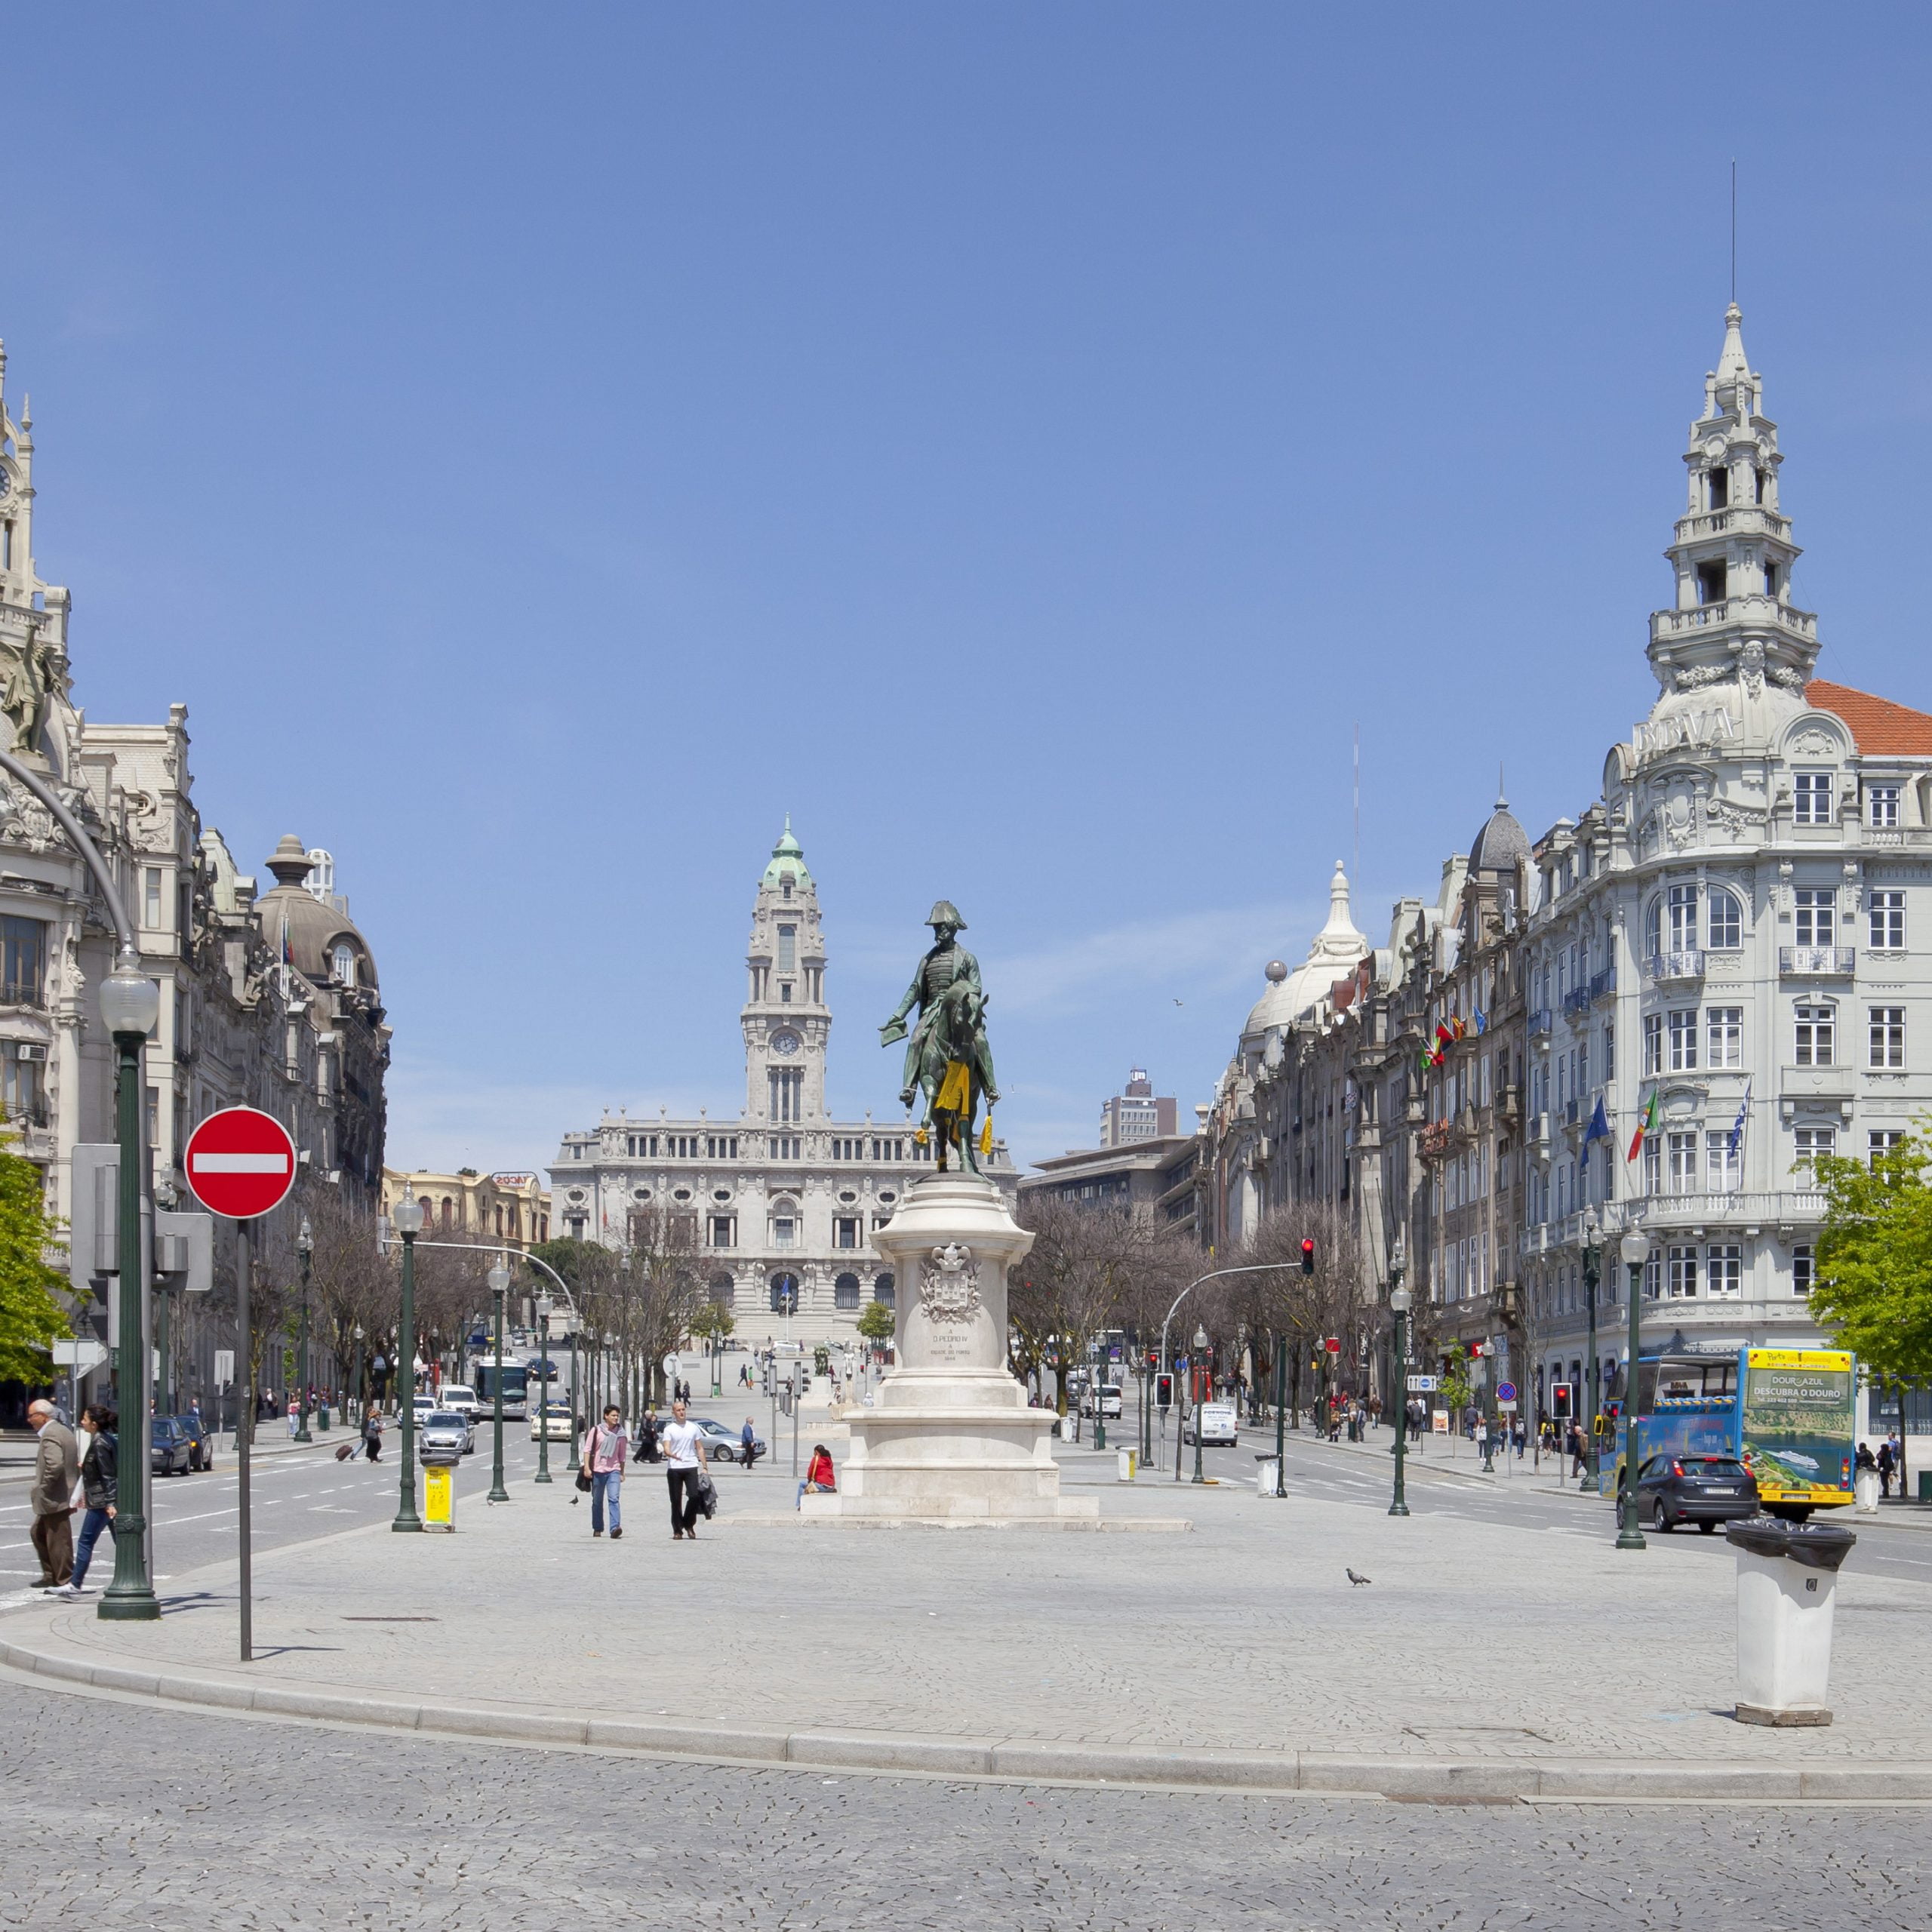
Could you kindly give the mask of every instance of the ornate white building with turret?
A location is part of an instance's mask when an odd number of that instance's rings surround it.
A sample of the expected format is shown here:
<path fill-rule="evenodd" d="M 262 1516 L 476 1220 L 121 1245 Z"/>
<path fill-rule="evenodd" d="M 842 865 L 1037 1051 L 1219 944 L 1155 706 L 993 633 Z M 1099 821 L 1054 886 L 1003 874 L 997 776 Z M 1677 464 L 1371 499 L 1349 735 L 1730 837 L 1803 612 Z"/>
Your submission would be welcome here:
<path fill-rule="evenodd" d="M 1201 1160 L 1203 1235 L 1225 1247 L 1306 1200 L 1346 1207 L 1364 1236 L 1362 1360 L 1369 1359 L 1400 1233 L 1423 1336 L 1449 1353 L 1486 1340 L 1532 1414 L 1551 1413 L 1558 1386 L 1580 1414 L 1591 1388 L 1591 1272 L 1598 1272 L 1594 1345 L 1603 1392 L 1620 1386 L 1629 1307 L 1618 1244 L 1629 1229 L 1643 1236 L 1643 1346 L 1815 1346 L 1823 1339 L 1808 1304 L 1824 1205 L 1810 1164 L 1824 1152 L 1866 1158 L 1891 1145 L 1932 1103 L 1932 715 L 1817 677 L 1818 620 L 1793 597 L 1799 550 L 1781 500 L 1781 451 L 1734 306 L 1684 452 L 1687 499 L 1669 545 L 1673 594 L 1647 626 L 1656 700 L 1604 761 L 1598 796 L 1532 842 L 1500 805 L 1469 851 L 1446 860 L 1438 895 L 1397 903 L 1387 947 L 1367 952 L 1337 880 L 1329 922 L 1295 974 L 1274 963 L 1210 1112 Z M 1932 1400 L 1907 1424 L 1932 1426 Z"/>
<path fill-rule="evenodd" d="M 931 1149 L 917 1143 L 915 1120 L 903 1113 L 839 1123 L 828 1112 L 825 1065 L 832 1017 L 826 997 L 826 952 L 815 882 L 788 820 L 758 886 L 746 961 L 746 996 L 740 1015 L 745 1054 L 744 1107 L 737 1116 L 672 1118 L 665 1111 L 608 1115 L 595 1129 L 567 1133 L 550 1174 L 553 1232 L 623 1248 L 638 1223 L 654 1216 L 687 1217 L 713 1297 L 732 1309 L 741 1339 L 849 1340 L 866 1302 L 896 1303 L 896 1281 L 871 1238 L 889 1220 L 911 1182 L 931 1170 Z M 985 1170 L 1010 1195 L 1017 1180 L 1004 1143 L 996 1140 Z M 894 1054 L 881 1084 L 896 1082 L 900 1067 Z"/>

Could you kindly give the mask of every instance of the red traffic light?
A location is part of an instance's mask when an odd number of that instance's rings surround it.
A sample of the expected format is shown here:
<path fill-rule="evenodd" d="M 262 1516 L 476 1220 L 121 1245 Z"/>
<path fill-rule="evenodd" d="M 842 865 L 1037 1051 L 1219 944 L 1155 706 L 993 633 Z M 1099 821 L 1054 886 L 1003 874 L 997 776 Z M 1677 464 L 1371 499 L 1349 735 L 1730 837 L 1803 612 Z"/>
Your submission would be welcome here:
<path fill-rule="evenodd" d="M 1300 1245 L 1301 1267 L 1303 1275 L 1312 1275 L 1314 1272 L 1315 1244 L 1312 1238 L 1304 1238 Z"/>

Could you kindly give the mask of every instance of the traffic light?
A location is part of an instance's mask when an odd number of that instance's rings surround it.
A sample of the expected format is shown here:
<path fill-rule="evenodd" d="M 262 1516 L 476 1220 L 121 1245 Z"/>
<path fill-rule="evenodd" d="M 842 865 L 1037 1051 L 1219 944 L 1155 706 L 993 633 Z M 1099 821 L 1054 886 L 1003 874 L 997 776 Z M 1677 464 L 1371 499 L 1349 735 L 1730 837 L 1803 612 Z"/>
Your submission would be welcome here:
<path fill-rule="evenodd" d="M 1304 1238 L 1300 1245 L 1301 1271 L 1304 1276 L 1312 1276 L 1315 1271 L 1315 1244 L 1312 1238 Z"/>
<path fill-rule="evenodd" d="M 1551 1413 L 1553 1419 L 1559 1421 L 1570 1420 L 1571 1414 L 1571 1392 L 1569 1384 L 1558 1382 L 1551 1386 Z"/>
<path fill-rule="evenodd" d="M 1160 1373 L 1155 1378 L 1155 1403 L 1157 1408 L 1164 1410 L 1172 1408 L 1174 1400 L 1174 1377 L 1171 1373 Z"/>

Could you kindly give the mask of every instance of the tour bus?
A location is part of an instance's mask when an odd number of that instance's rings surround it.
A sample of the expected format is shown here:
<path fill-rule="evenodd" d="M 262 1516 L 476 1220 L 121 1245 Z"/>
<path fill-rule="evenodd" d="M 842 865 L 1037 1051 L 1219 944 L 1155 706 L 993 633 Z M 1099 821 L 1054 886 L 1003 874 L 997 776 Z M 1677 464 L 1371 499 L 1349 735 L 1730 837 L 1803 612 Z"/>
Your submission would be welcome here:
<path fill-rule="evenodd" d="M 1745 1347 L 1724 1353 L 1666 1352 L 1641 1358 L 1638 1386 L 1636 1467 L 1657 1454 L 1728 1456 L 1742 1460 L 1751 1471 L 1765 1513 L 1801 1522 L 1817 1509 L 1850 1506 L 1854 1501 L 1856 1367 L 1848 1351 Z M 1604 1494 L 1620 1497 L 1627 1460 L 1626 1417 L 1620 1411 L 1616 1420 L 1614 1469 Z"/>
<path fill-rule="evenodd" d="M 506 1419 L 522 1420 L 526 1417 L 529 1371 L 526 1364 L 506 1361 L 501 1370 L 503 1413 Z M 478 1420 L 486 1420 L 494 1413 L 498 1370 L 493 1358 L 478 1364 L 474 1372 Z"/>

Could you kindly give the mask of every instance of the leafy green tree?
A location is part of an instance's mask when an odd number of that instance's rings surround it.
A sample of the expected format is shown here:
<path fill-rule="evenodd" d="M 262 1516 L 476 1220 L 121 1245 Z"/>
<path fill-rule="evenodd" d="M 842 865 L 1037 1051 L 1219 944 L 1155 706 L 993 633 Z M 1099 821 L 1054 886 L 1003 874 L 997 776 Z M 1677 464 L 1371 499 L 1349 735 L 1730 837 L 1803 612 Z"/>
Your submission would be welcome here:
<path fill-rule="evenodd" d="M 1826 1197 L 1826 1218 L 1817 1243 L 1810 1310 L 1841 1346 L 1853 1352 L 1876 1383 L 1895 1386 L 1932 1377 L 1932 1188 L 1927 1184 L 1926 1168 L 1932 1161 L 1932 1117 L 1927 1117 L 1889 1151 L 1867 1163 L 1843 1157 L 1819 1157 L 1814 1164 L 1817 1183 Z"/>
<path fill-rule="evenodd" d="M 876 1300 L 868 1302 L 859 1314 L 857 1322 L 857 1333 L 869 1343 L 876 1346 L 890 1341 L 894 1335 L 896 1325 L 895 1311 Z"/>
<path fill-rule="evenodd" d="M 64 1245 L 57 1226 L 45 1211 L 45 1181 L 38 1168 L 0 1147 L 0 1379 L 44 1383 L 51 1375 L 50 1343 L 72 1334 L 69 1318 L 60 1297 L 68 1284 L 46 1259 L 48 1249 Z"/>
<path fill-rule="evenodd" d="M 706 1344 L 728 1338 L 735 1331 L 735 1317 L 732 1310 L 714 1298 L 701 1302 L 689 1319 L 688 1332 L 694 1339 Z"/>

